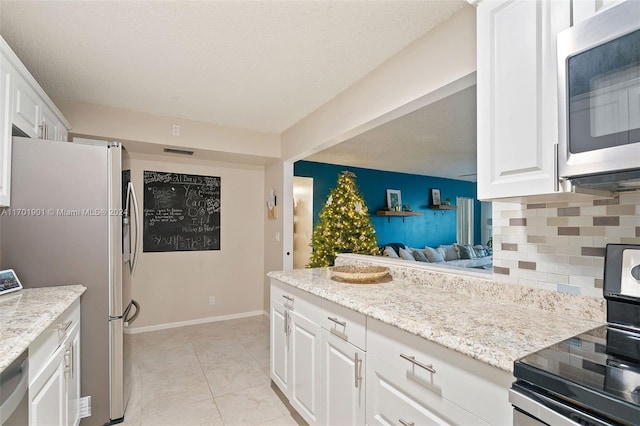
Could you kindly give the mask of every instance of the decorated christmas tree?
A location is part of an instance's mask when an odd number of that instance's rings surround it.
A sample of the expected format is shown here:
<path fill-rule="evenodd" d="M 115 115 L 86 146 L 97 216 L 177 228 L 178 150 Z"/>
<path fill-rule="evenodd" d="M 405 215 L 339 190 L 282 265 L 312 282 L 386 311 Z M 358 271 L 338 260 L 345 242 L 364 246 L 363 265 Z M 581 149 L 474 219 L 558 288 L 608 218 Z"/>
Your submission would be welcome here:
<path fill-rule="evenodd" d="M 311 268 L 332 266 L 338 253 L 354 253 L 372 255 L 378 254 L 377 238 L 369 217 L 367 208 L 355 182 L 355 174 L 346 170 L 339 176 L 337 185 L 331 192 L 325 205 L 320 212 L 320 221 L 316 226 L 313 233 L 311 245 L 313 251 L 307 267 Z"/>

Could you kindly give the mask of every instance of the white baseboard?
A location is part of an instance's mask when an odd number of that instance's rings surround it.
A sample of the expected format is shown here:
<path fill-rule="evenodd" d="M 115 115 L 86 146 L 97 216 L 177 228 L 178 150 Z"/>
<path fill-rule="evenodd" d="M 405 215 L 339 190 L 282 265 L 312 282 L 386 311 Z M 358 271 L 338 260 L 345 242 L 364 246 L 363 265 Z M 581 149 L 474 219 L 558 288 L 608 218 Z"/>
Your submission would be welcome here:
<path fill-rule="evenodd" d="M 125 334 L 135 334 L 181 327 L 200 324 L 230 320 L 264 315 L 268 314 L 264 311 L 251 311 L 242 313 L 210 317 L 178 322 L 161 324 L 141 327 L 125 328 Z"/>

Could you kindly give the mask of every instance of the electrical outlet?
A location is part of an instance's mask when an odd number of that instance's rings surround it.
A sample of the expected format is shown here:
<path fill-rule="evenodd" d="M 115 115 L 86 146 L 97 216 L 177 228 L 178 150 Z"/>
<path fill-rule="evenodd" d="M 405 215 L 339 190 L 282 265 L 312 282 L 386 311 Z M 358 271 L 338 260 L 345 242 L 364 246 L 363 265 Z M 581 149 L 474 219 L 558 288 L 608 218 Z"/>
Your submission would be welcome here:
<path fill-rule="evenodd" d="M 215 297 L 216 296 L 210 296 L 209 299 L 209 305 L 215 305 L 216 302 Z"/>
<path fill-rule="evenodd" d="M 80 412 L 80 418 L 84 418 L 92 416 L 91 415 L 91 396 L 88 396 L 80 398 L 79 402 L 80 408 L 79 406 Z"/>
<path fill-rule="evenodd" d="M 175 136 L 180 136 L 180 125 L 176 124 L 173 124 L 172 127 L 172 135 Z"/>

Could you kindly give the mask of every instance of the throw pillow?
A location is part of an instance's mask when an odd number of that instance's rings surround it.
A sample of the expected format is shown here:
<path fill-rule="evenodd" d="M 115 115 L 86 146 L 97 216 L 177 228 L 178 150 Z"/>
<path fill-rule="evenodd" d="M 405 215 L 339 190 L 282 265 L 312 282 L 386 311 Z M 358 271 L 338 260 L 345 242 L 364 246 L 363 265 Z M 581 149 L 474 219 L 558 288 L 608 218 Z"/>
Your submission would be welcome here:
<path fill-rule="evenodd" d="M 429 247 L 425 247 L 424 252 L 429 262 L 436 263 L 440 263 L 444 262 L 444 257 L 442 253 L 436 249 Z"/>
<path fill-rule="evenodd" d="M 399 258 L 398 254 L 396 252 L 392 247 L 388 246 L 387 246 L 384 248 L 383 255 L 386 256 L 393 258 Z"/>
<path fill-rule="evenodd" d="M 476 258 L 475 250 L 470 245 L 462 244 L 455 244 L 455 248 L 457 249 L 459 259 L 472 259 Z"/>
<path fill-rule="evenodd" d="M 429 262 L 422 250 L 412 249 L 412 253 L 415 260 L 418 261 L 425 262 Z"/>
<path fill-rule="evenodd" d="M 415 260 L 411 251 L 411 250 L 400 248 L 399 252 L 400 258 L 407 260 L 414 261 L 416 261 Z"/>
<path fill-rule="evenodd" d="M 439 248 L 441 248 L 444 252 L 444 259 L 445 261 L 456 260 L 459 258 L 456 250 L 453 244 L 449 245 L 440 245 Z"/>
<path fill-rule="evenodd" d="M 485 247 L 481 245 L 474 245 L 473 248 L 476 254 L 476 257 L 480 258 L 481 257 L 485 257 L 489 255 L 489 254 Z"/>

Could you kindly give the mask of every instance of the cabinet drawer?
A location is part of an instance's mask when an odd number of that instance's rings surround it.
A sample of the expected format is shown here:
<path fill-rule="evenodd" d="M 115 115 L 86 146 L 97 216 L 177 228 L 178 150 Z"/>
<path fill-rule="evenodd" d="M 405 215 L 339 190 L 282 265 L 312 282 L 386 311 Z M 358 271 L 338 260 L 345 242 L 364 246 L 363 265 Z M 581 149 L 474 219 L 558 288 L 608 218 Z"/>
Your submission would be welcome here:
<path fill-rule="evenodd" d="M 511 422 L 512 410 L 508 400 L 508 390 L 514 380 L 513 376 L 509 373 L 442 346 L 379 321 L 369 319 L 367 326 L 367 338 L 368 354 L 377 358 L 399 372 L 407 381 L 424 390 L 454 403 L 491 424 L 507 424 Z"/>
<path fill-rule="evenodd" d="M 317 296 L 291 286 L 274 279 L 271 279 L 271 300 L 275 300 L 283 304 L 286 310 L 293 311 L 317 324 L 321 324 L 322 313 L 321 302 L 321 298 Z"/>
<path fill-rule="evenodd" d="M 487 425 L 487 423 L 453 403 L 423 388 L 398 371 L 369 354 L 367 354 L 367 408 L 366 420 L 368 425 L 450 425 L 454 424 L 469 425 Z"/>
<path fill-rule="evenodd" d="M 363 314 L 326 300 L 322 300 L 323 316 L 321 326 L 325 329 L 339 337 L 366 351 L 366 316 Z"/>
<path fill-rule="evenodd" d="M 64 312 L 43 332 L 36 339 L 29 347 L 29 376 L 31 382 L 38 376 L 42 368 L 47 364 L 49 359 L 59 346 L 64 343 L 65 339 L 77 330 L 80 324 L 80 300 L 78 299 Z"/>

